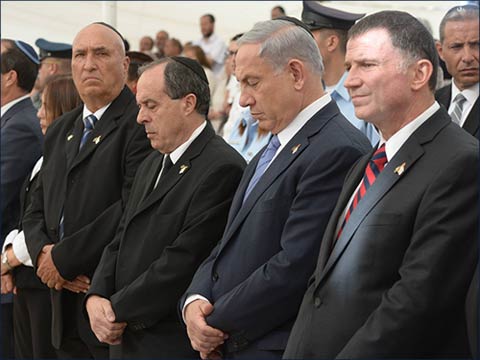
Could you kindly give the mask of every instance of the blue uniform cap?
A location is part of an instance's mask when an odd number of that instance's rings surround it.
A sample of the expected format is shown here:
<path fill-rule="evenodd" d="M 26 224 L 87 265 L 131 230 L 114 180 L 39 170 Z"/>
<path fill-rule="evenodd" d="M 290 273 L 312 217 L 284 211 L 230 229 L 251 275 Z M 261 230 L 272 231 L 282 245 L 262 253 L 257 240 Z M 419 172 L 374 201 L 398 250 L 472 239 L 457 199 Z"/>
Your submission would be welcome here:
<path fill-rule="evenodd" d="M 303 1 L 302 21 L 312 30 L 324 28 L 349 30 L 354 25 L 357 20 L 365 16 L 365 13 L 360 14 L 343 11 L 321 5 L 315 1 Z"/>
<path fill-rule="evenodd" d="M 42 60 L 49 57 L 71 59 L 72 55 L 72 45 L 65 43 L 61 43 L 48 41 L 42 38 L 36 40 L 35 44 L 40 50 L 40 59 Z"/>

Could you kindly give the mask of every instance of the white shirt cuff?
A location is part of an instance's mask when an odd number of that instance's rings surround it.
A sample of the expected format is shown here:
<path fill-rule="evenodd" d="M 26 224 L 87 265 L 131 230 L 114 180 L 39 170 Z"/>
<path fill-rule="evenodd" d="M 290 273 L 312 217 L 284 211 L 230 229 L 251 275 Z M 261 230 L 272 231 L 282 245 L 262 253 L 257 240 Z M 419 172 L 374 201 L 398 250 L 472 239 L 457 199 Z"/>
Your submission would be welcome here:
<path fill-rule="evenodd" d="M 203 300 L 208 302 L 209 303 L 210 303 L 208 299 L 203 296 L 198 294 L 193 294 L 195 295 L 190 295 L 186 300 L 184 305 L 182 309 L 182 316 L 184 323 L 186 323 L 185 316 L 185 310 L 188 305 L 193 302 L 197 300 Z"/>
<path fill-rule="evenodd" d="M 26 245 L 24 233 L 25 232 L 21 231 L 17 235 L 13 240 L 12 244 L 12 248 L 15 255 L 20 262 L 25 265 L 33 268 L 33 264 L 29 253 Z"/>
<path fill-rule="evenodd" d="M 18 233 L 18 229 L 13 229 L 15 230 L 10 231 L 6 237 L 3 244 L 2 249 L 2 253 L 4 253 L 7 246 L 11 245 L 12 244 L 14 239 L 17 235 Z"/>

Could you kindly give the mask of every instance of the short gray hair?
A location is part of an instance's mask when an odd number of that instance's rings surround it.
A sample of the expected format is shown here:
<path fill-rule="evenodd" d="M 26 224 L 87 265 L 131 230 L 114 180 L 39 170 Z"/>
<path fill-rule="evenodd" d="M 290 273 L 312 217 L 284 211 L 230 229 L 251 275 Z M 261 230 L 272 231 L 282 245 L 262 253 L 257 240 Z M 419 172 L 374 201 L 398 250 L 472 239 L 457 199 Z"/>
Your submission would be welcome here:
<path fill-rule="evenodd" d="M 440 42 L 443 43 L 445 36 L 445 31 L 446 23 L 452 21 L 458 21 L 477 20 L 478 22 L 479 16 L 479 6 L 472 4 L 468 4 L 466 5 L 453 7 L 448 11 L 441 21 L 439 29 L 440 38 Z"/>
<path fill-rule="evenodd" d="M 239 47 L 245 44 L 260 44 L 259 56 L 269 61 L 273 66 L 276 72 L 282 70 L 291 59 L 297 59 L 306 63 L 312 72 L 322 75 L 324 70 L 322 58 L 318 47 L 313 37 L 303 28 L 295 25 L 289 21 L 279 19 L 266 21 L 256 23 L 253 28 L 242 36 L 237 42 Z"/>

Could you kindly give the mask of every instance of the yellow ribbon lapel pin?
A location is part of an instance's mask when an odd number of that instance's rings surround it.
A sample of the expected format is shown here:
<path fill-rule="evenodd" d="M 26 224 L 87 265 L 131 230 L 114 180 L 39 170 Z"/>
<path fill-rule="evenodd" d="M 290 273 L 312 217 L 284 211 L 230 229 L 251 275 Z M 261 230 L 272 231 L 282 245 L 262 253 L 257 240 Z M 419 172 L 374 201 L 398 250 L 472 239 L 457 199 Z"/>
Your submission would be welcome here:
<path fill-rule="evenodd" d="M 179 170 L 179 174 L 182 174 L 186 172 L 189 168 L 189 166 L 185 165 L 181 165 Z"/>
<path fill-rule="evenodd" d="M 402 175 L 405 170 L 406 164 L 404 161 L 402 164 L 395 168 L 394 173 L 395 173 L 400 176 L 401 175 Z"/>
<path fill-rule="evenodd" d="M 101 136 L 98 136 L 94 138 L 93 141 L 96 145 L 97 144 L 100 142 L 101 138 Z"/>
<path fill-rule="evenodd" d="M 294 146 L 291 148 L 291 153 L 294 154 L 296 153 L 301 146 L 301 144 L 298 144 Z"/>

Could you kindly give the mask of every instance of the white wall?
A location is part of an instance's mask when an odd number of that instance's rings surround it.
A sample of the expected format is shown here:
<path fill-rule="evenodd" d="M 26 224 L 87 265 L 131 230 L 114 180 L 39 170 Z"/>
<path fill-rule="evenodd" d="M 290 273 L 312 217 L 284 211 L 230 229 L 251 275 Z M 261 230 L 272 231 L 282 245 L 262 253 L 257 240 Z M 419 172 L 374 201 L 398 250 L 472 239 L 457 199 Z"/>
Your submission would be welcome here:
<path fill-rule="evenodd" d="M 216 32 L 226 40 L 238 33 L 246 31 L 256 22 L 270 18 L 270 11 L 273 6 L 280 5 L 286 9 L 288 15 L 300 18 L 302 9 L 302 1 L 117 1 L 117 28 L 131 44 L 131 50 L 137 50 L 139 39 L 144 35 L 154 36 L 158 30 L 164 29 L 183 42 L 199 38 L 200 34 L 198 23 L 199 17 L 207 12 L 216 16 Z M 76 33 L 90 22 L 105 20 L 102 14 L 102 1 L 1 1 L 1 37 L 23 40 L 33 45 L 37 38 L 42 37 L 52 41 L 71 43 Z M 370 13 L 388 9 L 408 10 L 414 16 L 426 18 L 431 22 L 434 36 L 438 38 L 438 26 L 442 17 L 448 9 L 465 1 L 324 1 L 323 4 L 348 11 Z"/>

